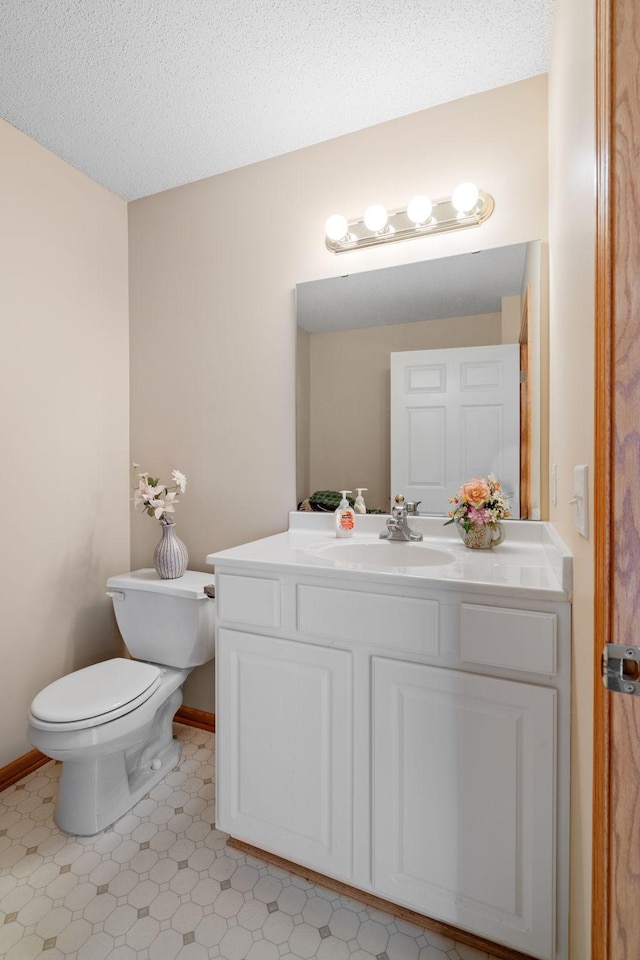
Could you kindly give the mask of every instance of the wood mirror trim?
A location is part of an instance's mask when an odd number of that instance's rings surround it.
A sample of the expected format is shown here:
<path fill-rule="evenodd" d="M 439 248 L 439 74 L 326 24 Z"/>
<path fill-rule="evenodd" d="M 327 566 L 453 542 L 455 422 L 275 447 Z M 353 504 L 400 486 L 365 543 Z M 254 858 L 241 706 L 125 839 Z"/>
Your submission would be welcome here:
<path fill-rule="evenodd" d="M 529 322 L 531 295 L 531 287 L 528 283 L 523 300 L 520 336 L 519 340 L 520 348 L 520 367 L 521 373 L 520 396 L 520 517 L 525 518 L 531 518 L 531 448 L 532 420 L 529 361 L 530 347 Z"/>

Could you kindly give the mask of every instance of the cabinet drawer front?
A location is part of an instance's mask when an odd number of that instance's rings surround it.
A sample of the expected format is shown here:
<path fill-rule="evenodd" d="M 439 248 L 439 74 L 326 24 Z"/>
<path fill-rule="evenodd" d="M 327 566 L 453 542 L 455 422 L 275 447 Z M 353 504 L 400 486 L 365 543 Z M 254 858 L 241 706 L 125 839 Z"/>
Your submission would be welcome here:
<path fill-rule="evenodd" d="M 297 629 L 303 635 L 389 646 L 399 650 L 437 656 L 439 649 L 439 603 L 435 601 L 300 585 L 297 594 Z"/>
<path fill-rule="evenodd" d="M 265 578 L 251 577 L 221 573 L 216 575 L 216 591 L 217 613 L 219 620 L 275 628 L 280 627 L 280 581 Z"/>
<path fill-rule="evenodd" d="M 554 676 L 557 671 L 557 618 L 555 614 L 539 612 L 508 609 L 468 604 L 460 604 L 460 654 L 461 660 Z"/>

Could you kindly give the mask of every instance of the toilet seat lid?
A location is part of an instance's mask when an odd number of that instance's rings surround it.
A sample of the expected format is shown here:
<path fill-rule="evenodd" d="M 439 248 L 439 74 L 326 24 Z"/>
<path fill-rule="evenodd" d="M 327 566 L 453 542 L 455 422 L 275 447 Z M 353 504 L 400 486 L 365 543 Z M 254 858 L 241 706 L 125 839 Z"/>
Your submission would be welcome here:
<path fill-rule="evenodd" d="M 160 683 L 162 672 L 161 668 L 153 664 L 122 658 L 115 658 L 76 671 L 53 682 L 37 695 L 32 702 L 31 712 L 35 718 L 52 723 L 72 723 L 85 720 L 92 720 L 117 711 L 117 715 L 122 715 L 149 698 Z"/>

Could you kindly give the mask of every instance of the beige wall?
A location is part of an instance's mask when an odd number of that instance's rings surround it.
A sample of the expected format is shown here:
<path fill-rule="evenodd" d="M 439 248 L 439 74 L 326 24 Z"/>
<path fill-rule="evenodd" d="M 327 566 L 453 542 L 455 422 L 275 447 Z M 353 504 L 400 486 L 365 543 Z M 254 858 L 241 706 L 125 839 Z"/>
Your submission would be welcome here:
<path fill-rule="evenodd" d="M 310 335 L 310 366 L 309 483 L 305 497 L 317 490 L 352 488 L 354 495 L 357 484 L 367 488 L 365 500 L 368 507 L 389 511 L 391 495 L 398 491 L 390 491 L 390 352 L 493 344 L 501 342 L 501 314 L 485 314 L 476 316 L 390 325 Z"/>
<path fill-rule="evenodd" d="M 571 850 L 571 960 L 582 960 L 590 955 L 590 907 L 593 686 L 593 541 L 584 539 L 573 527 L 570 500 L 573 494 L 573 466 L 586 463 L 593 478 L 594 334 L 595 167 L 594 154 L 594 0 L 559 0 L 550 81 L 550 233 L 550 462 L 558 467 L 558 504 L 550 508 L 550 516 L 574 556 L 572 760 Z"/>
<path fill-rule="evenodd" d="M 2 348 L 0 443 L 3 464 L 4 498 L 0 559 L 2 686 L 0 701 L 0 767 L 32 749 L 25 736 L 27 712 L 33 696 L 44 686 L 65 673 L 119 652 L 119 639 L 104 584 L 108 575 L 128 569 L 129 561 L 127 223 L 126 204 L 4 122 L 0 120 L 0 288 Z"/>
<path fill-rule="evenodd" d="M 519 343 L 522 318 L 522 299 L 520 295 L 516 296 L 503 297 L 501 305 L 501 343 Z"/>
<path fill-rule="evenodd" d="M 131 348 L 131 456 L 146 469 L 164 476 L 175 466 L 189 475 L 189 488 L 177 510 L 178 531 L 189 547 L 191 567 L 204 570 L 206 553 L 285 529 L 288 511 L 296 506 L 294 288 L 298 282 L 547 237 L 547 138 L 546 77 L 539 77 L 444 105 L 283 156 L 133 202 L 129 206 Z M 435 197 L 448 195 L 459 181 L 472 179 L 496 198 L 495 213 L 481 228 L 335 256 L 324 246 L 324 222 L 329 214 L 342 210 L 347 217 L 359 215 L 374 200 L 392 209 L 403 206 L 414 193 L 428 191 Z M 149 517 L 132 518 L 132 565 L 148 565 L 160 531 Z M 191 706 L 212 710 L 211 672 L 203 667 L 188 681 L 184 700 Z"/>

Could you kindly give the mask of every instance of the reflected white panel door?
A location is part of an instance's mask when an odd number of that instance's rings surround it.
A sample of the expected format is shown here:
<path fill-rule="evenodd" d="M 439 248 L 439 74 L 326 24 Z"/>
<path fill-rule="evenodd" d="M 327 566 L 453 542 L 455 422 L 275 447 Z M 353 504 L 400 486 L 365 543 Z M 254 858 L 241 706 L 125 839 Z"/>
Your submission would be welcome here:
<path fill-rule="evenodd" d="M 402 492 L 407 500 L 421 501 L 420 512 L 445 516 L 449 509 L 447 498 L 455 495 L 461 483 L 475 477 L 495 473 L 511 500 L 511 516 L 519 517 L 520 447 L 520 372 L 518 343 L 486 346 L 391 353 L 391 495 Z"/>
<path fill-rule="evenodd" d="M 296 861 L 348 879 L 351 867 L 352 743 L 352 657 L 349 652 L 223 629 L 219 630 L 216 656 L 218 717 L 216 735 L 218 776 L 217 789 L 217 825 L 221 830 Z"/>
<path fill-rule="evenodd" d="M 373 659 L 374 887 L 390 899 L 536 957 L 551 959 L 554 955 L 554 917 L 555 717 L 556 691 L 543 687 L 382 658 Z"/>

